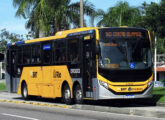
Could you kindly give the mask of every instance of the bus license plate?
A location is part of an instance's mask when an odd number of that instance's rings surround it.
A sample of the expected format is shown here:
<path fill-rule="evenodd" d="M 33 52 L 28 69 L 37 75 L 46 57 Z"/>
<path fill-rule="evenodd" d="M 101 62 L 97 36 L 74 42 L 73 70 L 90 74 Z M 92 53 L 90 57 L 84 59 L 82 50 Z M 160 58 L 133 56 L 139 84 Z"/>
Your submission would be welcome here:
<path fill-rule="evenodd" d="M 134 98 L 134 95 L 125 95 L 124 98 Z"/>

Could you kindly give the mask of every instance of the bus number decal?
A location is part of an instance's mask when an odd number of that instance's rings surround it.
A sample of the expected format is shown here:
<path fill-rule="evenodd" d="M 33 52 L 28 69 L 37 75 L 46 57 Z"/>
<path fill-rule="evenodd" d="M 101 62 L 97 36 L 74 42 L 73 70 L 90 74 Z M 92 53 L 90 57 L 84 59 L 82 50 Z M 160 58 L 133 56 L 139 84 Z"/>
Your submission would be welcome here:
<path fill-rule="evenodd" d="M 73 73 L 80 73 L 80 69 L 70 69 L 70 73 L 72 74 Z"/>
<path fill-rule="evenodd" d="M 61 74 L 59 71 L 54 70 L 53 73 L 53 78 L 61 78 L 62 75 Z"/>

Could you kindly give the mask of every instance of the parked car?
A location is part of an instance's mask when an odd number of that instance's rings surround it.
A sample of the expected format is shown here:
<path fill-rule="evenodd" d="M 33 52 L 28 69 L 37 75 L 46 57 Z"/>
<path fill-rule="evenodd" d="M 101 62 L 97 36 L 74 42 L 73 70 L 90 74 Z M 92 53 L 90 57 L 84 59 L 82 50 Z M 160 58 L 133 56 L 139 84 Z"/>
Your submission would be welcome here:
<path fill-rule="evenodd" d="M 163 82 L 159 81 L 154 81 L 154 87 L 164 87 L 164 86 Z"/>

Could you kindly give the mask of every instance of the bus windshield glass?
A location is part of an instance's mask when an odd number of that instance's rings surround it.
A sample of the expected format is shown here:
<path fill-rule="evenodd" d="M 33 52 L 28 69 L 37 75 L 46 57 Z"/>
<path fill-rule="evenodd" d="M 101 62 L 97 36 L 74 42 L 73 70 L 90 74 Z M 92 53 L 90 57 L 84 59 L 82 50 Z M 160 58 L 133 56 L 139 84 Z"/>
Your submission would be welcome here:
<path fill-rule="evenodd" d="M 151 54 L 150 43 L 148 37 L 145 36 L 148 36 L 143 34 L 145 33 L 139 32 L 104 32 L 106 31 L 102 32 L 102 36 L 100 41 L 99 44 L 100 48 L 99 61 L 99 67 L 105 69 L 144 69 L 148 68 L 152 66 L 152 59 Z"/>

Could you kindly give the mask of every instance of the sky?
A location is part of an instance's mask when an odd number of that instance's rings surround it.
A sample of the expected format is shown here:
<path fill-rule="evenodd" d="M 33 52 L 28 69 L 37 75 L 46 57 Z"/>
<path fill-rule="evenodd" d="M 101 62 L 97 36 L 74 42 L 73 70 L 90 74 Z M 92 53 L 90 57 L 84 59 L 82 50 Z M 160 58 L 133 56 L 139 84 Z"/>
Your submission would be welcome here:
<path fill-rule="evenodd" d="M 14 0 L 0 0 L 1 1 L 0 4 L 0 30 L 4 29 L 4 28 L 8 31 L 14 33 L 25 35 L 28 33 L 28 30 L 25 29 L 25 25 L 27 20 L 24 19 L 20 17 L 16 17 L 15 15 L 16 11 L 16 8 L 13 7 L 13 3 L 11 2 Z M 95 5 L 95 9 L 104 9 L 102 10 L 107 11 L 109 7 L 113 7 L 114 6 L 120 1 L 126 1 L 128 2 L 130 6 L 134 6 L 135 7 L 139 6 L 145 1 L 149 4 L 149 3 L 153 1 L 154 3 L 154 1 L 159 2 L 159 0 L 88 0 L 90 2 L 94 4 Z M 71 0 L 72 2 L 76 2 L 80 0 Z"/>

